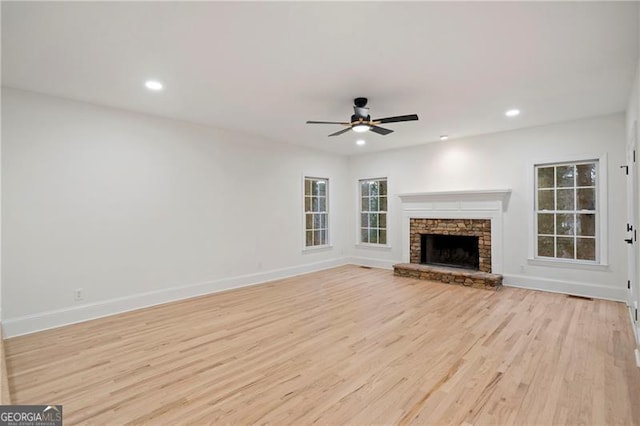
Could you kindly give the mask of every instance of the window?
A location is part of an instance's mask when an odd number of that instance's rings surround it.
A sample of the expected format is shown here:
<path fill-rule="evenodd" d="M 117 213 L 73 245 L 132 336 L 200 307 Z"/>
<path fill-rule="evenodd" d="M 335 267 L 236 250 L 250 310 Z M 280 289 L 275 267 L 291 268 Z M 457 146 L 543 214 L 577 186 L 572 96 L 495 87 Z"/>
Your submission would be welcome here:
<path fill-rule="evenodd" d="M 370 179 L 360 180 L 360 242 L 367 244 L 376 244 L 387 245 L 387 178 L 380 178 L 378 179 Z"/>
<path fill-rule="evenodd" d="M 536 235 L 536 257 L 545 258 L 562 259 L 593 263 L 598 261 L 600 213 L 597 200 L 599 180 L 598 160 L 581 162 L 535 165 L 536 189 L 535 203 L 536 217 L 535 223 Z"/>
<path fill-rule="evenodd" d="M 328 237 L 328 179 L 324 178 L 320 178 L 304 177 L 304 203 L 305 225 L 305 247 L 325 246 L 329 244 Z"/>

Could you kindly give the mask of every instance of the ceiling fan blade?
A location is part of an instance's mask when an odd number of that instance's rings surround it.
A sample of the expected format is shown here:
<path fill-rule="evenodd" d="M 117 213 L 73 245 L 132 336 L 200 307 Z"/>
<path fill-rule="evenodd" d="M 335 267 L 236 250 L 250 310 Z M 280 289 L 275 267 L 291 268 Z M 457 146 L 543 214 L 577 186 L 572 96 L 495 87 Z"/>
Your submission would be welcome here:
<path fill-rule="evenodd" d="M 306 124 L 337 124 L 346 126 L 350 126 L 350 123 L 346 122 L 337 122 L 319 121 L 307 121 Z"/>
<path fill-rule="evenodd" d="M 337 132 L 333 133 L 327 136 L 330 136 L 328 137 L 337 136 L 347 132 L 351 130 L 351 127 L 348 127 L 348 128 L 341 130 Z"/>
<path fill-rule="evenodd" d="M 416 114 L 413 114 L 409 115 L 399 116 L 383 118 L 374 120 L 373 121 L 380 124 L 397 122 L 412 121 L 418 120 L 418 116 Z"/>
<path fill-rule="evenodd" d="M 373 125 L 371 126 L 370 127 L 370 131 L 374 132 L 381 135 L 385 135 L 389 134 L 393 132 L 393 130 L 387 129 Z"/>

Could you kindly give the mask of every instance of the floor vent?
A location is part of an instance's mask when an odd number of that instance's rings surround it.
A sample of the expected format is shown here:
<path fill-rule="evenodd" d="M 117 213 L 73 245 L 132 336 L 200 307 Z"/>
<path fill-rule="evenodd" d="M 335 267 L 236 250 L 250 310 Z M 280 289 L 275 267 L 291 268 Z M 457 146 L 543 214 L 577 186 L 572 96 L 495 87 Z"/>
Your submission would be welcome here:
<path fill-rule="evenodd" d="M 586 300 L 593 301 L 593 298 L 584 296 L 574 295 L 568 295 L 569 298 L 573 298 Z"/>
<path fill-rule="evenodd" d="M 367 269 L 372 269 L 372 267 L 368 266 L 360 266 L 360 268 Z"/>

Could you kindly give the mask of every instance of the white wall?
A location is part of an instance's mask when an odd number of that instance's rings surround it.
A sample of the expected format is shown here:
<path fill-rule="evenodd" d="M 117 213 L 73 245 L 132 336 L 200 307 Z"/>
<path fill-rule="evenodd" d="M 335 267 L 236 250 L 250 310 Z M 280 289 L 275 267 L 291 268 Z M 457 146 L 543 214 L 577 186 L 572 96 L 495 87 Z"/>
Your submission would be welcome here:
<path fill-rule="evenodd" d="M 3 149 L 2 168 L 3 212 L 3 318 L 8 336 L 178 298 L 323 268 L 343 262 L 348 224 L 338 213 L 347 209 L 347 158 L 200 126 L 6 88 L 2 92 Z M 302 253 L 302 174 L 330 178 L 331 233 L 333 249 Z M 83 288 L 84 301 L 74 302 L 74 289 Z"/>
<path fill-rule="evenodd" d="M 631 135 L 633 124 L 634 121 L 638 119 L 639 116 L 638 111 L 639 102 L 640 78 L 640 69 L 638 68 L 635 75 L 632 89 L 630 95 L 629 101 L 627 106 L 626 115 L 626 133 L 628 136 Z M 637 64 L 640 66 L 640 62 Z"/>
<path fill-rule="evenodd" d="M 388 176 L 390 201 L 389 226 L 390 250 L 355 247 L 356 231 L 352 231 L 349 255 L 357 262 L 387 267 L 402 260 L 401 203 L 397 195 L 402 193 L 457 190 L 512 189 L 512 193 L 504 219 L 504 275 L 506 284 L 620 300 L 624 300 L 626 288 L 626 248 L 623 242 L 625 221 L 625 196 L 624 175 L 618 167 L 624 163 L 625 131 L 625 116 L 621 114 L 547 126 L 435 143 L 410 148 L 350 157 L 349 161 L 351 222 L 356 222 L 357 179 Z M 529 262 L 529 218 L 533 193 L 531 187 L 532 163 L 541 160 L 565 159 L 583 155 L 597 157 L 607 153 L 608 159 L 609 268 L 586 268 L 541 266 L 537 262 Z"/>
<path fill-rule="evenodd" d="M 2 232 L 1 207 L 0 210 L 0 328 L 3 326 L 1 325 L 3 316 L 2 313 L 2 305 L 3 307 L 2 296 L 3 292 L 2 287 Z M 0 164 L 2 163 L 2 139 L 0 136 Z M 2 68 L 1 63 L 2 54 L 1 53 L 1 42 L 0 45 L 0 81 L 2 81 L 1 68 Z M 2 7 L 0 4 L 0 26 L 1 28 L 2 16 Z M 2 205 L 2 192 L 0 189 L 0 206 Z M 0 135 L 2 131 L 2 121 L 0 118 Z M 2 113 L 2 106 L 0 101 L 0 117 Z M 1 189 L 1 174 L 0 172 L 0 187 Z M 0 89 L 0 99 L 1 97 L 1 87 Z"/>
<path fill-rule="evenodd" d="M 635 130 L 636 148 L 640 145 L 640 116 L 640 59 L 637 64 L 633 85 L 629 98 L 626 114 L 626 138 L 631 139 L 632 137 L 634 122 L 638 123 Z M 635 300 L 629 300 L 630 313 L 632 316 L 632 324 L 634 321 L 635 309 L 640 309 L 640 268 L 637 268 L 635 279 L 636 287 L 635 296 Z M 635 324 L 635 333 L 639 349 L 640 347 L 640 321 Z M 640 188 L 640 173 L 638 173 L 638 178 L 636 184 L 636 189 Z M 640 195 L 636 193 L 636 199 L 640 199 Z M 637 265 L 640 265 L 640 259 L 637 259 Z M 638 356 L 640 356 L 640 352 L 637 351 Z M 640 357 L 638 361 L 640 366 Z M 640 32 L 638 36 L 640 40 Z M 630 298 L 633 299 L 632 294 Z"/>

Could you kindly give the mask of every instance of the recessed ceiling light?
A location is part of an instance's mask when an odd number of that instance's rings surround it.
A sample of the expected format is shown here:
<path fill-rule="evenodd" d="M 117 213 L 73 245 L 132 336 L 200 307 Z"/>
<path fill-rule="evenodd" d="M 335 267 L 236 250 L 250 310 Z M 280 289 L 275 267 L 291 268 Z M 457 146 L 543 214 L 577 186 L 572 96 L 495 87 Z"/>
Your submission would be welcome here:
<path fill-rule="evenodd" d="M 448 139 L 450 137 L 447 135 L 441 135 L 440 138 L 440 140 L 444 140 L 443 141 Z"/>
<path fill-rule="evenodd" d="M 156 80 L 147 80 L 145 83 L 145 87 L 150 90 L 155 91 L 159 91 L 163 89 L 163 84 L 160 82 Z"/>
<path fill-rule="evenodd" d="M 505 112 L 505 115 L 508 117 L 514 117 L 520 114 L 520 110 L 516 109 L 510 109 Z"/>
<path fill-rule="evenodd" d="M 361 146 L 366 144 L 366 141 L 361 139 L 359 140 L 357 140 L 356 143 L 357 145 Z"/>

